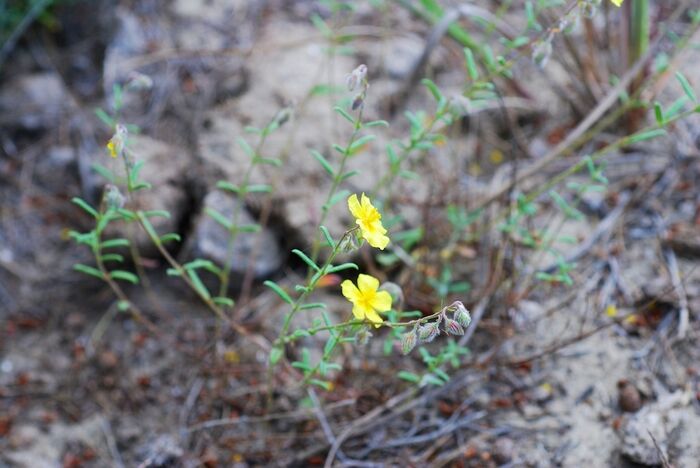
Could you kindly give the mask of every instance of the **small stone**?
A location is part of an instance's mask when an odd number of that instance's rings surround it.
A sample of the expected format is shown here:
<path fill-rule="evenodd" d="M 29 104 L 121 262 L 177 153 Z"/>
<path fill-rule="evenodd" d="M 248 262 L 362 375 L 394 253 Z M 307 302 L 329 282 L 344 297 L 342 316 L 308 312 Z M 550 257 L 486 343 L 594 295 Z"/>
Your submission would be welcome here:
<path fill-rule="evenodd" d="M 634 413 L 640 409 L 642 405 L 642 400 L 638 389 L 630 382 L 623 379 L 618 382 L 618 403 L 622 411 Z"/>
<path fill-rule="evenodd" d="M 515 448 L 515 444 L 513 440 L 507 437 L 499 437 L 494 443 L 492 449 L 492 454 L 494 461 L 500 464 L 510 463 L 513 457 L 513 453 Z"/>

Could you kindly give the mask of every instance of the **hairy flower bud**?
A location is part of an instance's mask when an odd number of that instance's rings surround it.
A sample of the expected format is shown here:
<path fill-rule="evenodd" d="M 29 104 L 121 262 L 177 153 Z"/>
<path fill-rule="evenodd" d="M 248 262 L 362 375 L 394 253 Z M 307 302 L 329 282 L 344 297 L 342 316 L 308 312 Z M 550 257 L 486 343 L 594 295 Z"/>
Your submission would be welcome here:
<path fill-rule="evenodd" d="M 406 333 L 402 336 L 401 342 L 401 346 L 403 354 L 406 355 L 410 353 L 417 343 L 417 334 L 415 329 L 410 332 Z"/>
<path fill-rule="evenodd" d="M 372 334 L 369 330 L 369 327 L 365 326 L 364 326 L 356 333 L 355 338 L 358 345 L 363 346 L 367 345 L 367 344 L 373 335 Z"/>
<path fill-rule="evenodd" d="M 457 301 L 452 305 L 454 308 L 454 318 L 463 328 L 467 328 L 470 324 L 472 319 L 470 314 L 461 301 Z"/>
<path fill-rule="evenodd" d="M 124 197 L 116 186 L 109 184 L 105 186 L 104 201 L 107 209 L 117 210 L 123 208 L 125 201 Z"/>
<path fill-rule="evenodd" d="M 359 249 L 359 243 L 355 234 L 352 233 L 343 237 L 340 242 L 339 250 L 344 253 L 350 253 L 358 249 Z"/>
<path fill-rule="evenodd" d="M 439 327 L 439 322 L 433 322 L 420 326 L 418 329 L 418 337 L 421 342 L 431 342 L 435 337 L 439 335 L 440 332 Z"/>
<path fill-rule="evenodd" d="M 464 331 L 463 327 L 455 320 L 449 318 L 445 318 L 445 330 L 448 334 L 459 335 L 463 335 Z"/>
<path fill-rule="evenodd" d="M 153 82 L 152 78 L 146 75 L 136 71 L 131 71 L 127 77 L 126 85 L 126 89 L 130 91 L 135 91 L 150 90 L 153 86 Z"/>

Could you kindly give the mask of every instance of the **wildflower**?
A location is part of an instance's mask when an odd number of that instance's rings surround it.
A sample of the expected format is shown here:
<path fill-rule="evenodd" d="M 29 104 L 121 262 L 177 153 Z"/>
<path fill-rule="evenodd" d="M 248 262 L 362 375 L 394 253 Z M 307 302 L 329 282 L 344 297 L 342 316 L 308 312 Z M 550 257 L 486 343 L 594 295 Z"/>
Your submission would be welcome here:
<path fill-rule="evenodd" d="M 366 86 L 367 65 L 361 64 L 350 73 L 346 78 L 346 84 L 349 91 L 354 91 L 357 87 L 361 85 Z"/>
<path fill-rule="evenodd" d="M 341 285 L 342 293 L 353 305 L 353 315 L 358 319 L 366 319 L 373 323 L 375 327 L 379 327 L 383 320 L 377 313 L 385 312 L 391 309 L 392 301 L 391 295 L 385 291 L 378 291 L 379 284 L 379 280 L 369 275 L 359 274 L 356 287 L 350 280 L 345 280 Z"/>
<path fill-rule="evenodd" d="M 611 0 L 611 2 L 616 6 L 620 8 L 624 0 Z"/>
<path fill-rule="evenodd" d="M 356 219 L 356 224 L 360 227 L 362 236 L 371 246 L 383 250 L 388 244 L 390 240 L 386 235 L 386 231 L 381 222 L 381 215 L 377 209 L 373 206 L 369 198 L 363 192 L 360 203 L 356 194 L 351 195 L 348 199 L 348 207 L 350 212 Z"/>
<path fill-rule="evenodd" d="M 117 124 L 115 133 L 109 141 L 106 146 L 108 150 L 111 157 L 116 158 L 124 153 L 126 138 L 128 132 L 125 126 L 120 124 Z"/>

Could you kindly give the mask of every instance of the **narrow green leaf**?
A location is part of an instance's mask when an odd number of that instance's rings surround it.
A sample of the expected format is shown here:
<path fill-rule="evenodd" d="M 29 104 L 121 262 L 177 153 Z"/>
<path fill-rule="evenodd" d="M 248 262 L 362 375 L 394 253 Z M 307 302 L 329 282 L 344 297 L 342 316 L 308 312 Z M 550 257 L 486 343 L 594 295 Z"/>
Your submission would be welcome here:
<path fill-rule="evenodd" d="M 229 231 L 231 231 L 232 227 L 232 222 L 226 218 L 223 214 L 214 209 L 210 207 L 205 208 L 205 213 L 209 216 L 215 221 Z"/>
<path fill-rule="evenodd" d="M 678 70 L 675 74 L 677 79 L 680 83 L 687 97 L 693 102 L 697 102 L 697 98 L 695 93 L 691 85 L 685 76 Z"/>
<path fill-rule="evenodd" d="M 376 135 L 366 135 L 359 138 L 353 142 L 347 150 L 347 155 L 353 155 L 357 153 L 372 141 L 376 139 Z"/>
<path fill-rule="evenodd" d="M 165 243 L 173 241 L 177 242 L 181 242 L 181 238 L 179 234 L 175 233 L 169 233 L 160 237 L 160 241 L 161 243 Z"/>
<path fill-rule="evenodd" d="M 217 181 L 216 186 L 217 188 L 226 191 L 238 194 L 240 192 L 240 188 L 238 186 L 231 183 L 227 181 Z"/>
<path fill-rule="evenodd" d="M 274 282 L 270 280 L 266 280 L 263 284 L 273 290 L 281 299 L 289 304 L 293 304 L 293 301 L 289 295 L 278 285 Z"/>
<path fill-rule="evenodd" d="M 151 241 L 160 246 L 160 239 L 156 232 L 154 228 L 146 216 L 144 216 L 142 212 L 138 210 L 137 215 L 142 225 L 151 239 Z"/>
<path fill-rule="evenodd" d="M 238 226 L 237 230 L 240 232 L 247 233 L 256 233 L 261 231 L 261 226 L 257 224 L 245 224 L 247 225 L 242 225 Z"/>
<path fill-rule="evenodd" d="M 356 264 L 349 262 L 335 266 L 331 266 L 328 270 L 328 273 L 335 273 L 341 271 L 347 270 L 348 269 L 352 269 L 359 270 L 359 268 Z"/>
<path fill-rule="evenodd" d="M 655 129 L 646 131 L 628 136 L 628 143 L 632 144 L 651 139 L 661 136 L 666 134 L 666 130 L 662 129 Z"/>
<path fill-rule="evenodd" d="M 333 249 L 335 248 L 335 243 L 327 228 L 325 226 L 321 225 L 319 229 L 320 229 L 329 247 Z"/>
<path fill-rule="evenodd" d="M 251 193 L 268 193 L 272 192 L 272 188 L 270 185 L 266 184 L 253 184 L 248 186 L 247 187 L 246 192 Z"/>
<path fill-rule="evenodd" d="M 273 347 L 270 352 L 269 361 L 271 365 L 275 365 L 281 358 L 283 354 L 283 349 L 279 347 Z"/>
<path fill-rule="evenodd" d="M 301 310 L 319 309 L 317 308 L 325 309 L 327 308 L 326 304 L 318 302 L 316 303 L 311 303 L 305 304 L 300 307 L 300 311 Z"/>
<path fill-rule="evenodd" d="M 324 156 L 319 152 L 315 150 L 312 150 L 311 153 L 314 158 L 321 164 L 324 169 L 329 175 L 334 176 L 334 170 L 330 164 Z"/>
<path fill-rule="evenodd" d="M 146 211 L 143 211 L 144 216 L 149 217 L 147 218 L 158 217 L 163 217 L 167 219 L 169 219 L 171 215 L 168 211 L 164 210 L 150 210 Z"/>
<path fill-rule="evenodd" d="M 103 262 L 108 262 L 112 261 L 116 262 L 121 263 L 124 261 L 124 257 L 122 255 L 113 253 L 109 253 L 109 254 L 100 255 Z"/>
<path fill-rule="evenodd" d="M 355 170 L 353 170 L 344 174 L 340 177 L 340 181 L 342 182 L 356 175 L 360 174 L 359 171 Z"/>
<path fill-rule="evenodd" d="M 187 274 L 192 282 L 195 288 L 199 295 L 206 299 L 211 299 L 211 294 L 201 280 L 196 270 L 194 269 L 187 269 Z"/>
<path fill-rule="evenodd" d="M 131 272 L 120 270 L 114 270 L 110 272 L 110 278 L 117 279 L 127 281 L 133 284 L 138 284 L 139 280 L 137 276 Z"/>
<path fill-rule="evenodd" d="M 354 125 L 355 121 L 353 117 L 347 112 L 345 110 L 338 106 L 334 107 L 334 109 L 335 113 L 336 112 L 348 121 Z"/>
<path fill-rule="evenodd" d="M 110 116 L 102 109 L 100 108 L 96 108 L 94 112 L 97 117 L 107 126 L 111 128 L 114 128 L 115 124 L 115 120 Z"/>
<path fill-rule="evenodd" d="M 444 100 L 444 96 L 435 83 L 429 79 L 425 78 L 420 81 L 431 93 L 436 101 L 440 102 L 440 101 Z"/>
<path fill-rule="evenodd" d="M 420 382 L 420 378 L 421 377 L 416 374 L 404 370 L 397 372 L 397 375 L 400 379 L 408 381 L 413 383 L 417 383 Z"/>
<path fill-rule="evenodd" d="M 332 197 L 331 198 L 327 204 L 327 209 L 331 207 L 335 204 L 342 200 L 346 199 L 350 194 L 350 192 L 349 191 L 344 189 L 338 192 Z"/>
<path fill-rule="evenodd" d="M 364 127 L 370 128 L 375 127 L 381 126 L 382 127 L 389 127 L 389 123 L 387 121 L 383 120 L 378 120 L 374 121 L 371 121 L 364 124 Z"/>
<path fill-rule="evenodd" d="M 114 184 L 116 179 L 115 175 L 109 169 L 102 165 L 95 162 L 91 167 L 96 173 L 105 179 Z"/>
<path fill-rule="evenodd" d="M 104 280 L 103 273 L 98 269 L 93 267 L 78 263 L 73 265 L 73 269 L 88 275 Z"/>
<path fill-rule="evenodd" d="M 663 126 L 665 122 L 664 121 L 663 111 L 661 106 L 659 102 L 655 102 L 654 105 L 654 109 L 656 121 L 658 125 Z"/>
<path fill-rule="evenodd" d="M 73 199 L 72 197 L 72 202 L 81 208 L 96 219 L 100 216 L 99 215 L 97 211 L 93 208 L 86 202 L 80 198 L 78 197 L 74 197 Z"/>
<path fill-rule="evenodd" d="M 320 267 L 304 253 L 301 250 L 297 249 L 293 249 L 292 252 L 293 253 L 303 260 L 307 265 L 316 271 L 320 271 Z"/>
<path fill-rule="evenodd" d="M 121 247 L 128 247 L 130 244 L 128 239 L 123 238 L 119 238 L 117 239 L 112 239 L 106 240 L 101 243 L 101 248 L 103 249 Z"/>
<path fill-rule="evenodd" d="M 322 388 L 327 391 L 330 391 L 332 388 L 332 384 L 329 382 L 317 379 L 311 379 L 310 382 L 312 384 Z"/>
<path fill-rule="evenodd" d="M 225 306 L 228 307 L 232 307 L 234 306 L 234 302 L 231 298 L 220 296 L 218 296 L 213 298 L 213 302 L 219 305 Z"/>
<path fill-rule="evenodd" d="M 463 50 L 464 51 L 466 66 L 469 75 L 472 81 L 476 81 L 479 77 L 479 73 L 473 53 L 470 49 L 465 47 Z"/>
<path fill-rule="evenodd" d="M 256 156 L 255 152 L 245 139 L 238 137 L 237 142 L 239 145 L 243 150 L 249 157 L 253 158 Z"/>

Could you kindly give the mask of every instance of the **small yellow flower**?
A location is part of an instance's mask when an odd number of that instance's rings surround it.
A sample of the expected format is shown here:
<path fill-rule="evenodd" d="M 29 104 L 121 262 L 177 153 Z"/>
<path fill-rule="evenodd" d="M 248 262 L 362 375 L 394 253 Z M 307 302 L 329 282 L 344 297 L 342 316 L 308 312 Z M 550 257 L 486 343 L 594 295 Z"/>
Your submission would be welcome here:
<path fill-rule="evenodd" d="M 375 327 L 379 327 L 383 321 L 378 313 L 391 310 L 392 299 L 391 295 L 386 291 L 378 291 L 379 284 L 379 280 L 369 275 L 359 274 L 356 287 L 350 280 L 345 280 L 341 285 L 342 293 L 353 305 L 352 312 L 356 319 L 366 319 L 373 323 Z"/>
<path fill-rule="evenodd" d="M 369 198 L 363 192 L 360 203 L 356 194 L 351 195 L 348 199 L 348 207 L 351 213 L 356 219 L 356 224 L 360 227 L 363 238 L 373 247 L 383 250 L 388 244 L 390 240 L 386 235 L 386 231 L 381 222 L 381 215 L 377 209 L 373 206 Z"/>
<path fill-rule="evenodd" d="M 111 157 L 116 159 L 118 155 L 117 146 L 114 141 L 114 137 L 110 139 L 106 146 L 108 150 Z"/>
<path fill-rule="evenodd" d="M 624 0 L 611 0 L 611 2 L 616 6 L 620 8 Z"/>

